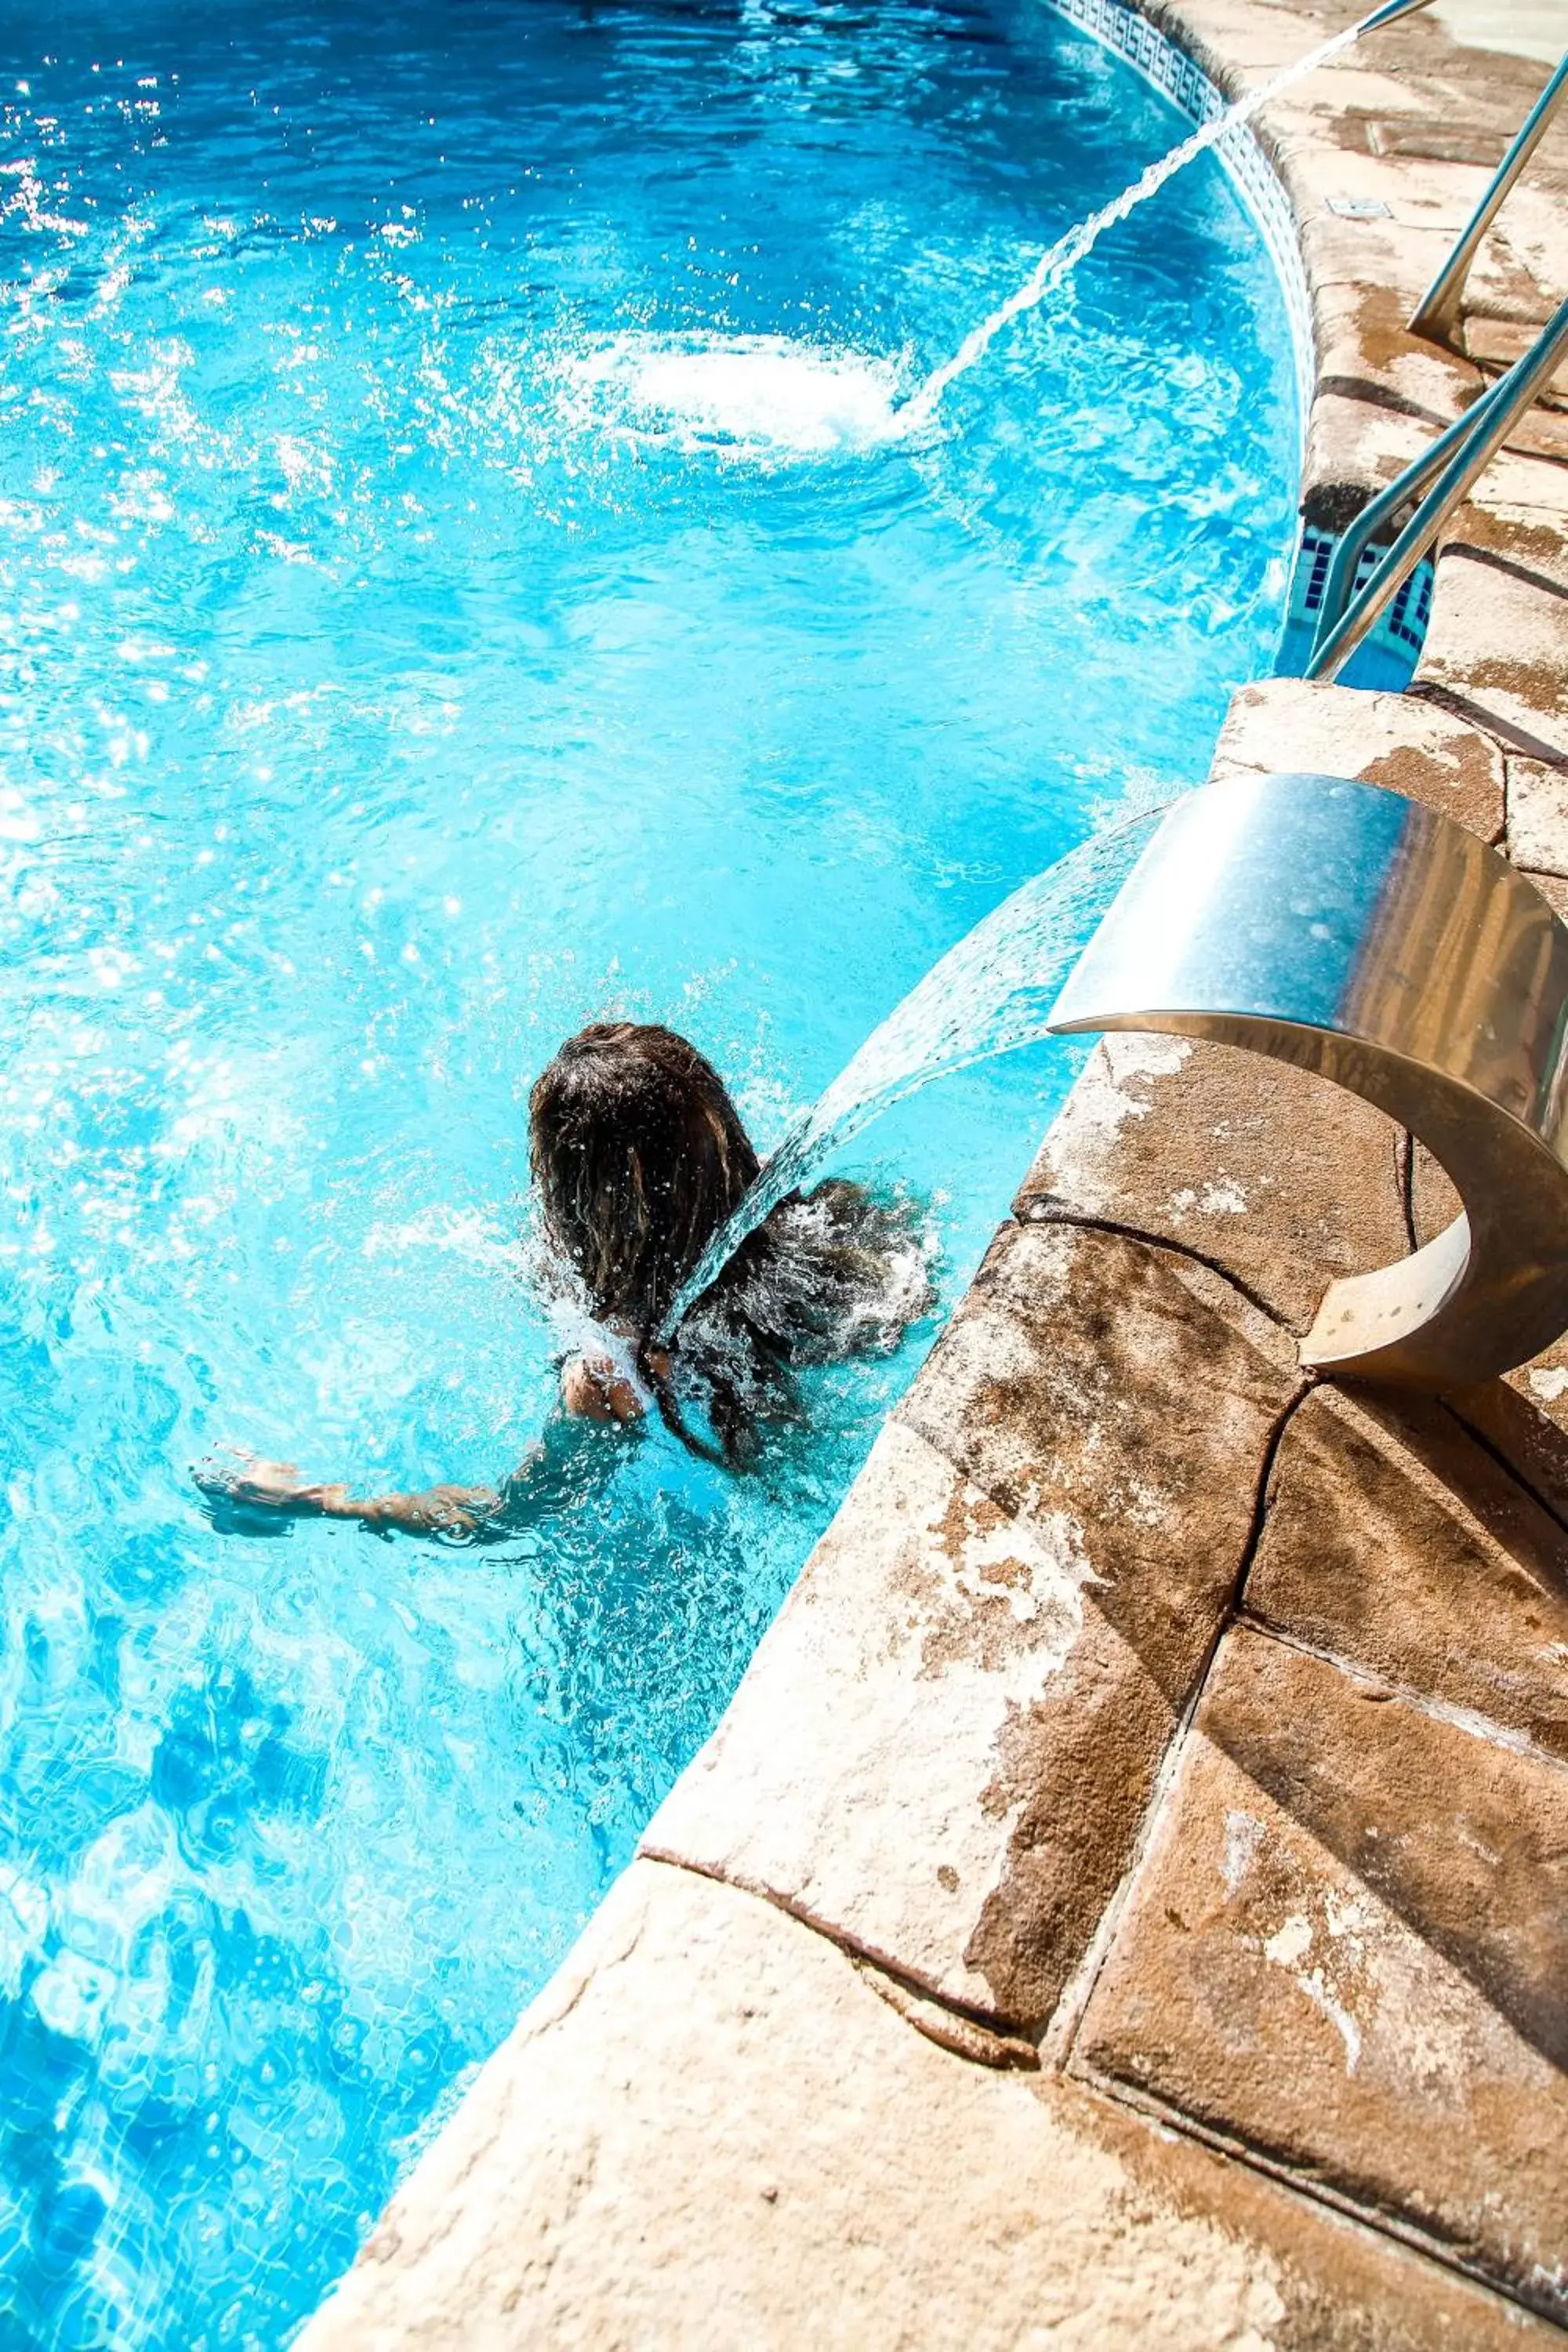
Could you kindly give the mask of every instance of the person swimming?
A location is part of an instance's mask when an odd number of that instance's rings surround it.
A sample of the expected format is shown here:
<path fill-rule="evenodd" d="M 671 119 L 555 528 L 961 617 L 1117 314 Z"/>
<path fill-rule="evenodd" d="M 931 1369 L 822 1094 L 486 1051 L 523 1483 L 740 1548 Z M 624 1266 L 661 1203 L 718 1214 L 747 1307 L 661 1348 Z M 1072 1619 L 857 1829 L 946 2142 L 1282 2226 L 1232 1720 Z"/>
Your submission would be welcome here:
<path fill-rule="evenodd" d="M 306 1480 L 294 1466 L 238 1451 L 192 1467 L 214 1509 L 242 1528 L 256 1515 L 340 1518 L 370 1528 L 482 1541 L 514 1532 L 579 1484 L 584 1444 L 594 1430 L 634 1431 L 652 1409 L 687 1448 L 732 1469 L 753 1461 L 766 1424 L 800 1417 L 794 1371 L 808 1364 L 891 1351 L 934 1299 L 910 1205 L 889 1202 L 842 1179 L 786 1197 L 743 1243 L 665 1345 L 658 1336 L 684 1281 L 760 1171 L 761 1160 L 719 1073 L 689 1042 L 663 1025 L 613 1022 L 590 1024 L 562 1046 L 533 1086 L 529 1101 L 530 1159 L 543 1236 L 560 1283 L 576 1293 L 604 1342 L 564 1360 L 559 1409 L 527 1457 L 498 1487 L 439 1485 L 422 1491 L 356 1497 L 346 1485 Z"/>

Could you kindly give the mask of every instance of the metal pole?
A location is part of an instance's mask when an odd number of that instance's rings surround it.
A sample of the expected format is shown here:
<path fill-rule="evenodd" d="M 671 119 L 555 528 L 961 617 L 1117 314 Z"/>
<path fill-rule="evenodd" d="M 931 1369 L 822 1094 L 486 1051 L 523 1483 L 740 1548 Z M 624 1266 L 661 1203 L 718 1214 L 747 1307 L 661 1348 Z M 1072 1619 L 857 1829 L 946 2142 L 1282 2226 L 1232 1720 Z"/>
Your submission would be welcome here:
<path fill-rule="evenodd" d="M 1475 256 L 1496 215 L 1541 141 L 1568 84 L 1568 58 L 1566 54 L 1541 95 L 1503 160 L 1488 190 L 1451 254 L 1409 321 L 1410 331 L 1439 341 L 1445 338 L 1457 315 Z"/>
<path fill-rule="evenodd" d="M 1475 409 L 1462 422 L 1471 428 L 1346 614 L 1315 650 L 1305 674 L 1310 679 L 1334 677 L 1375 623 L 1381 612 L 1435 543 L 1444 525 L 1507 436 L 1516 418 L 1531 405 L 1556 369 L 1568 344 L 1568 302 L 1563 301 L 1531 351 L 1500 381 L 1477 422 Z"/>
<path fill-rule="evenodd" d="M 1507 376 L 1496 380 L 1461 416 L 1444 430 L 1424 452 L 1389 487 L 1371 499 L 1347 529 L 1336 549 L 1326 578 L 1311 649 L 1314 656 L 1351 604 L 1355 589 L 1355 576 L 1363 553 L 1386 524 L 1391 527 L 1433 479 L 1451 453 L 1478 429 L 1486 412 L 1507 383 Z"/>
<path fill-rule="evenodd" d="M 1389 24 L 1429 4 L 1429 0 L 1386 0 L 1386 5 L 1373 10 L 1357 26 L 1357 38 L 1369 32 Z"/>

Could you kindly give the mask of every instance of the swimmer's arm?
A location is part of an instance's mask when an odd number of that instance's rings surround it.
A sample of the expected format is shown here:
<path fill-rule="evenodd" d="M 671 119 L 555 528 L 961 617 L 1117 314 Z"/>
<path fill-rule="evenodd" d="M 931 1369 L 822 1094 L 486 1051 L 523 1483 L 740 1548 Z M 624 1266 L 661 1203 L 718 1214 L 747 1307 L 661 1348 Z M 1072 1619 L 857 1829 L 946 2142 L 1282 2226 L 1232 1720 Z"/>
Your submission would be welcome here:
<path fill-rule="evenodd" d="M 212 1501 L 247 1511 L 286 1517 L 321 1517 L 351 1521 L 374 1531 L 400 1530 L 417 1535 L 469 1535 L 500 1506 L 503 1489 L 443 1484 L 425 1490 L 355 1497 L 346 1482 L 318 1483 L 303 1477 L 292 1463 L 266 1460 L 240 1448 L 191 1466 L 195 1484 Z M 506 1485 L 509 1488 L 528 1467 L 526 1462 Z"/>
<path fill-rule="evenodd" d="M 577 1358 L 563 1368 L 562 1412 L 552 1417 L 542 1438 L 500 1486 L 441 1484 L 421 1490 L 357 1497 L 343 1482 L 318 1483 L 302 1477 L 294 1464 L 264 1459 L 239 1448 L 192 1466 L 195 1482 L 212 1501 L 243 1510 L 288 1517 L 321 1517 L 354 1523 L 373 1532 L 480 1540 L 518 1531 L 544 1510 L 563 1503 L 580 1485 L 584 1440 L 592 1423 L 626 1425 L 643 1418 L 644 1405 L 631 1386 L 606 1361 Z"/>

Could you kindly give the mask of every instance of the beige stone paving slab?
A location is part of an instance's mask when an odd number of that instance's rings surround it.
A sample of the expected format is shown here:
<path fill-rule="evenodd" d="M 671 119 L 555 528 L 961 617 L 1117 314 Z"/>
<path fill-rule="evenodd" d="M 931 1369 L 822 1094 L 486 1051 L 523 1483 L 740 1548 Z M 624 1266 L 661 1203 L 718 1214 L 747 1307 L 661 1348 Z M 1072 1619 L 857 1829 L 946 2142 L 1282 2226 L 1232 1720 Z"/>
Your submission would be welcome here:
<path fill-rule="evenodd" d="M 1561 879 L 1568 877 L 1568 767 L 1557 768 L 1522 757 L 1515 757 L 1508 762 L 1508 849 L 1510 856 L 1533 878 L 1543 874 Z"/>
<path fill-rule="evenodd" d="M 1245 1588 L 1245 1609 L 1268 1627 L 1446 1705 L 1479 1714 L 1568 1760 L 1568 1532 L 1436 1399 L 1324 1386 L 1292 1415 L 1273 1465 L 1259 1539 Z"/>
<path fill-rule="evenodd" d="M 1438 695 L 1447 709 L 1497 735 L 1510 751 L 1556 761 L 1568 760 L 1568 614 L 1561 594 L 1510 570 L 1477 561 L 1461 546 L 1447 547 L 1438 559 L 1430 626 L 1415 680 L 1416 690 Z"/>
<path fill-rule="evenodd" d="M 1330 1280 L 1388 1264 L 1408 1253 L 1399 1131 L 1380 1111 L 1327 1080 L 1234 1047 L 1130 1034 L 1100 1040 L 1016 1196 L 1017 1214 L 1031 1223 L 1086 1217 L 1168 1241 L 1224 1269 L 1299 1336 L 1309 1329 Z"/>
<path fill-rule="evenodd" d="M 1558 2319 L 1568 2310 L 1568 1770 L 1436 1717 L 1321 1659 L 1239 1627 L 1222 1644 L 1167 1814 L 1086 2016 L 1079 2047 L 1081 2063 L 1261 2152 L 1289 2173 L 1395 2219 Z"/>
<path fill-rule="evenodd" d="M 1517 2352 L 1549 2336 L 1479 2289 L 1063 2082 L 994 2074 L 939 2051 L 910 2029 L 837 1948 L 762 1902 L 679 1871 L 644 1862 L 619 1881 L 556 1981 L 536 2000 L 395 2198 L 356 2264 L 300 2341 L 300 2352 Z"/>
<path fill-rule="evenodd" d="M 1568 1527 L 1568 1345 L 1562 1340 L 1504 1379 L 1451 1393 L 1444 1402 L 1464 1425 L 1475 1431 L 1564 1527 Z"/>
<path fill-rule="evenodd" d="M 1525 878 L 1545 897 L 1560 919 L 1568 921 L 1568 878 L 1550 872 L 1531 869 L 1522 860 L 1516 860 Z"/>
<path fill-rule="evenodd" d="M 1531 451 L 1508 446 L 1494 457 L 1473 490 L 1469 509 L 1458 519 L 1474 526 L 1470 543 L 1509 551 L 1502 534 L 1517 530 L 1528 532 L 1541 526 L 1560 528 L 1568 514 L 1568 466 Z M 1556 576 L 1562 562 L 1561 550 L 1548 550 L 1548 569 Z M 1494 518 L 1497 528 L 1489 533 L 1488 518 Z M 1519 551 L 1525 561 L 1531 560 L 1529 549 Z"/>
<path fill-rule="evenodd" d="M 1478 312 L 1479 305 L 1468 309 L 1462 333 L 1464 350 L 1489 381 L 1494 380 L 1535 345 L 1549 306 L 1543 292 L 1530 274 L 1516 270 L 1508 299 L 1490 307 L 1490 314 Z M 1536 414 L 1561 413 L 1568 403 L 1568 365 L 1567 362 L 1552 374 L 1537 395 Z"/>
<path fill-rule="evenodd" d="M 1562 298 L 1568 277 L 1563 255 L 1563 179 L 1543 173 L 1539 158 L 1510 194 L 1479 248 L 1464 292 L 1462 318 L 1469 321 L 1460 336 L 1467 349 L 1479 355 L 1488 345 L 1477 331 L 1489 322 L 1542 325 Z M 1510 360 L 1525 345 L 1523 337 L 1500 348 Z M 1516 102 L 1519 118 L 1527 110 L 1523 95 Z"/>
<path fill-rule="evenodd" d="M 1485 167 L 1440 161 L 1426 155 L 1381 155 L 1323 144 L 1317 123 L 1298 119 L 1278 135 L 1280 166 L 1289 180 L 1303 225 L 1322 211 L 1363 233 L 1357 241 L 1363 251 L 1381 245 L 1396 254 L 1405 247 L 1405 232 L 1415 231 L 1454 238 L 1463 229 L 1487 189 L 1490 175 Z M 1360 199 L 1388 207 L 1384 215 L 1350 221 L 1331 211 L 1332 199 Z M 1409 101 L 1408 86 L 1391 85 L 1389 96 Z M 1367 286 L 1387 284 L 1387 278 L 1368 272 Z"/>
<path fill-rule="evenodd" d="M 1468 360 L 1407 333 L 1408 303 L 1392 288 L 1336 284 L 1321 287 L 1314 308 L 1320 384 L 1358 381 L 1376 389 L 1385 405 L 1392 394 L 1411 404 L 1416 413 L 1408 420 L 1420 427 L 1427 438 L 1465 411 L 1481 390 L 1481 372 Z"/>
<path fill-rule="evenodd" d="M 1492 483 L 1483 482 L 1478 495 L 1455 516 L 1450 546 L 1483 569 L 1524 584 L 1540 595 L 1555 623 L 1554 668 L 1558 684 L 1568 682 L 1568 505 L 1513 504 L 1497 495 Z M 1518 456 L 1506 461 L 1516 473 L 1529 469 L 1556 484 L 1561 478 L 1557 468 Z"/>
<path fill-rule="evenodd" d="M 1505 757 L 1493 740 L 1431 703 L 1394 695 L 1277 677 L 1243 688 L 1233 698 L 1210 769 L 1213 778 L 1276 772 L 1285 766 L 1374 783 L 1432 806 L 1489 843 L 1501 840 L 1505 822 Z"/>
<path fill-rule="evenodd" d="M 1300 509 L 1306 524 L 1337 536 L 1355 519 L 1371 496 L 1388 486 L 1426 450 L 1437 425 L 1362 396 L 1355 388 L 1335 389 L 1347 379 L 1328 377 L 1314 400 L 1304 457 Z"/>
<path fill-rule="evenodd" d="M 1207 1269 L 1118 1235 L 1058 1226 L 1005 1232 L 763 1643 L 720 1728 L 653 1818 L 642 1849 L 764 1893 L 920 1983 L 1016 2030 L 1043 2029 L 1124 1870 L 1163 1754 L 1237 1585 L 1271 1431 L 1299 1384 L 1285 1337 Z"/>
<path fill-rule="evenodd" d="M 1308 278 L 1315 292 L 1326 287 L 1384 286 L 1398 299 L 1415 305 L 1452 248 L 1455 230 L 1435 219 L 1429 225 L 1396 226 L 1382 218 L 1345 216 L 1335 212 L 1321 194 L 1297 204 L 1297 230 Z M 1289 180 L 1292 170 L 1287 158 L 1280 174 Z M 1353 194 L 1331 188 L 1327 194 Z"/>
<path fill-rule="evenodd" d="M 1471 46 L 1506 51 L 1552 65 L 1568 47 L 1568 0 L 1441 0 L 1433 13 L 1457 40 Z"/>

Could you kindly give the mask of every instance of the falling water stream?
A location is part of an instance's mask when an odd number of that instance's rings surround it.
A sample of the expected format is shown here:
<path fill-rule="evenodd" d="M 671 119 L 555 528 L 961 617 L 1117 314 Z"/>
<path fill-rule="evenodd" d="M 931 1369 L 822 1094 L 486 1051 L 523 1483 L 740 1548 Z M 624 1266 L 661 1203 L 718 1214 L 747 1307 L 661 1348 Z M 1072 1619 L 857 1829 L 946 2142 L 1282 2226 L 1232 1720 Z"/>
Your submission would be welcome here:
<path fill-rule="evenodd" d="M 981 361 L 1002 331 L 1064 283 L 1105 236 L 1281 93 L 1327 65 L 1359 39 L 1375 17 L 1346 28 L 1229 105 L 1150 165 L 1114 199 L 1076 223 L 1041 255 L 1025 280 L 966 334 L 952 353 L 900 401 L 894 365 L 861 355 L 827 357 L 800 349 L 788 337 L 740 335 L 719 339 L 635 330 L 619 331 L 576 359 L 567 370 L 573 394 L 631 442 L 776 458 L 783 449 L 802 457 L 839 449 L 864 451 L 909 443 L 931 426 L 949 388 Z"/>
<path fill-rule="evenodd" d="M 942 957 L 868 1037 L 816 1101 L 794 1122 L 742 1202 L 718 1232 L 670 1308 L 660 1336 L 668 1337 L 748 1236 L 786 1195 L 804 1187 L 832 1156 L 893 1105 L 941 1076 L 1043 1039 L 1067 972 L 1165 814 L 1163 807 L 1141 812 L 1094 835 L 1013 893 Z"/>
<path fill-rule="evenodd" d="M 913 431 L 929 422 L 949 387 L 981 360 L 998 333 L 1015 319 L 1036 307 L 1089 255 L 1103 235 L 1159 192 L 1174 176 L 1289 87 L 1322 68 L 1356 41 L 1365 26 L 1358 23 L 1331 37 L 1310 53 L 1234 102 L 1150 166 L 1115 199 L 1070 228 L 1041 256 L 1026 280 L 972 330 L 951 358 L 935 370 L 896 415 L 902 430 Z"/>

